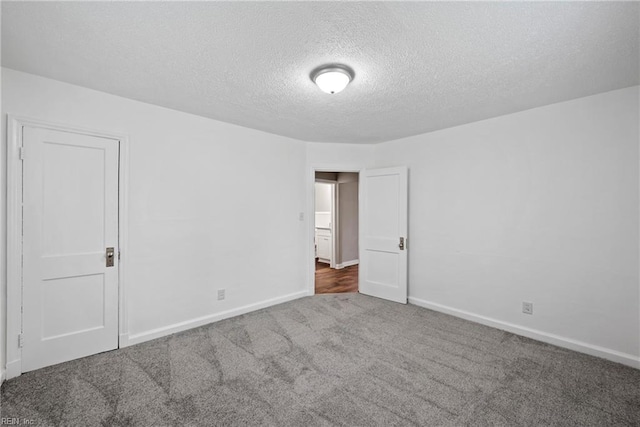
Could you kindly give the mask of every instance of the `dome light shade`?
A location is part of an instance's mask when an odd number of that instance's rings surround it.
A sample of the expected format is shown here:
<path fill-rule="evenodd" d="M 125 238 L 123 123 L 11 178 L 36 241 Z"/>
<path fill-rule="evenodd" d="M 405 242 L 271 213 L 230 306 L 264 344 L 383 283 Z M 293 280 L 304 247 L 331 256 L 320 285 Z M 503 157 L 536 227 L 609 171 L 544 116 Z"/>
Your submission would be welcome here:
<path fill-rule="evenodd" d="M 323 91 L 330 94 L 334 94 L 340 92 L 349 84 L 353 77 L 353 73 L 350 68 L 342 65 L 327 65 L 317 69 L 312 73 L 311 77 L 315 84 Z"/>

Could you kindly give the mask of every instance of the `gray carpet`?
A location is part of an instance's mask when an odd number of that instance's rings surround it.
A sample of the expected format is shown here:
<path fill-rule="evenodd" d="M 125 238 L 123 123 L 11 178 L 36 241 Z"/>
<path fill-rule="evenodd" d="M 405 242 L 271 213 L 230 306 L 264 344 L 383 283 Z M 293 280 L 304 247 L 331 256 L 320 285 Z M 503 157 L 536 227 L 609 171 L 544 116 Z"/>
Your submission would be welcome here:
<path fill-rule="evenodd" d="M 406 306 L 356 294 L 338 294 L 309 297 L 120 350 L 105 353 L 32 372 L 5 382 L 1 393 L 2 417 L 18 417 L 46 425 L 93 426 L 179 426 L 254 425 L 293 426 L 337 425 L 362 426 L 422 425 L 578 425 L 583 426 L 640 425 L 640 371 L 414 306 Z"/>

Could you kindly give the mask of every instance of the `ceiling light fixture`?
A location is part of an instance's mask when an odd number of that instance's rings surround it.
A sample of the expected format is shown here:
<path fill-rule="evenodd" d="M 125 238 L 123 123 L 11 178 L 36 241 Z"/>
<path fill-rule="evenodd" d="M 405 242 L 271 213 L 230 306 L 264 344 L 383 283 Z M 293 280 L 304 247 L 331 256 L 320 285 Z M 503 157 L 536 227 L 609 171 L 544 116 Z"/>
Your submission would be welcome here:
<path fill-rule="evenodd" d="M 311 74 L 312 81 L 323 91 L 330 94 L 334 94 L 341 91 L 350 83 L 354 76 L 353 70 L 345 65 L 335 64 L 331 64 L 322 66 L 314 70 Z"/>

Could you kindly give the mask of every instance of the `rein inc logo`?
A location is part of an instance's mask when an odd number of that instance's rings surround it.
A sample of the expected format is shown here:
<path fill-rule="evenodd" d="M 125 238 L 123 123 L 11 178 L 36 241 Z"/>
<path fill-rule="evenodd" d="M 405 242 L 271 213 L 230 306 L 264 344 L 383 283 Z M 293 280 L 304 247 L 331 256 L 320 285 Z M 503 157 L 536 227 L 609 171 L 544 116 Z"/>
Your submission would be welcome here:
<path fill-rule="evenodd" d="M 13 417 L 3 417 L 1 418 L 0 419 L 0 425 L 36 425 L 36 420 L 32 419 Z"/>

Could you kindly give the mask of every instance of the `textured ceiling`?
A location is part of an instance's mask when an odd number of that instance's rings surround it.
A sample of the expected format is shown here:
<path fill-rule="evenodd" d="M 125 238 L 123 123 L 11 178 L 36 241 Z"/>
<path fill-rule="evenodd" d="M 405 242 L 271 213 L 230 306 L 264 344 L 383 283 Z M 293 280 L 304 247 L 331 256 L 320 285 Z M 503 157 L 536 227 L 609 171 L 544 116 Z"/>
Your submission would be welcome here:
<path fill-rule="evenodd" d="M 158 105 L 308 141 L 368 143 L 395 139 L 606 91 L 639 84 L 639 3 L 532 2 L 457 3 L 219 2 L 2 2 L 2 66 Z M 355 69 L 355 80 L 342 92 L 332 96 L 322 92 L 309 80 L 309 73 L 321 63 L 342 62 Z"/>

